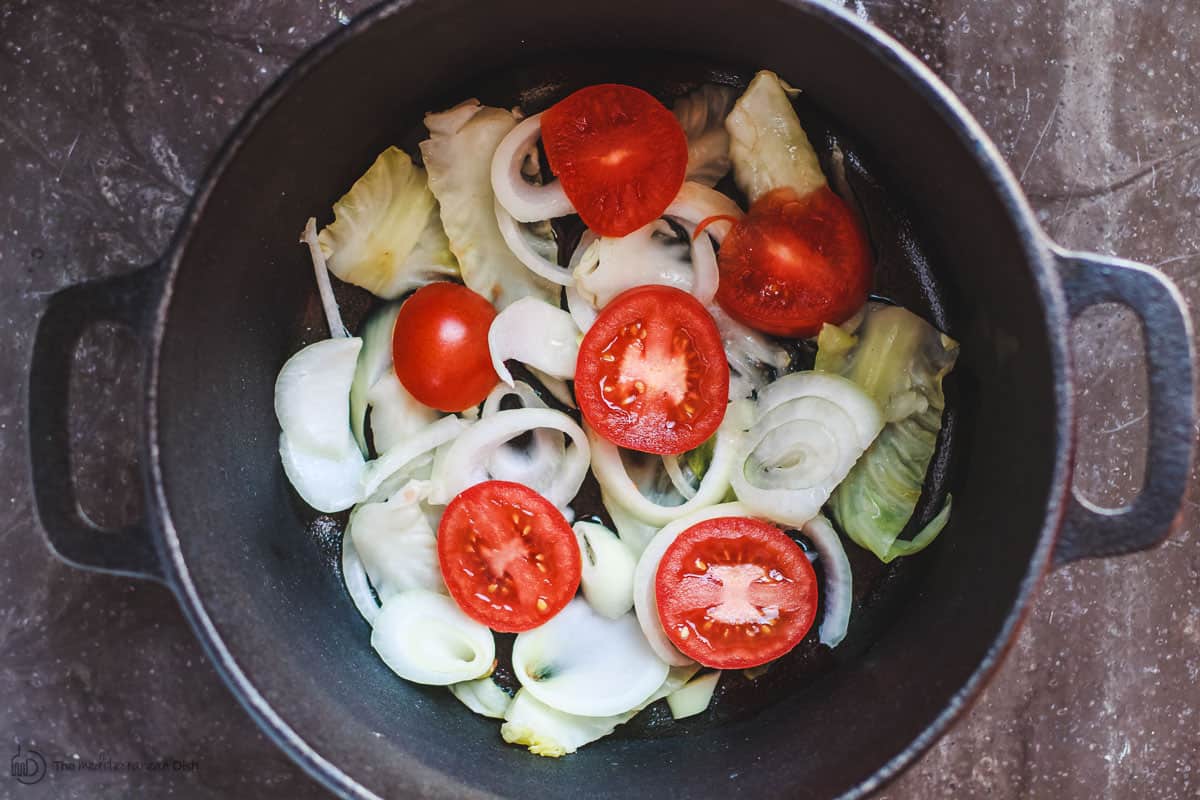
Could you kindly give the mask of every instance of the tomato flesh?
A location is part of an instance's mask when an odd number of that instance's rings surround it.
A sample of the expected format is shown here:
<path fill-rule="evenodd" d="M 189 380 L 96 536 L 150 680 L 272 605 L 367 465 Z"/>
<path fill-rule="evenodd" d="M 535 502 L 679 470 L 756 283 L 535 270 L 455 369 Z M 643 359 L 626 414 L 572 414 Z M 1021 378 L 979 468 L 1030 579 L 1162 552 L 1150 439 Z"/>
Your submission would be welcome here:
<path fill-rule="evenodd" d="M 728 400 L 729 370 L 720 334 L 708 311 L 688 293 L 666 286 L 642 286 L 622 292 L 603 309 L 581 342 L 575 377 L 576 398 L 584 418 L 597 433 L 616 445 L 654 454 L 677 454 L 690 450 L 707 440 L 722 422 Z"/>
<path fill-rule="evenodd" d="M 599 84 L 580 89 L 552 106 L 542 115 L 541 130 L 547 161 L 578 213 L 590 229 L 603 236 L 621 237 L 659 218 L 678 193 L 686 174 L 688 153 L 686 136 L 675 115 L 654 97 L 637 88 L 616 84 Z"/>
<path fill-rule="evenodd" d="M 481 403 L 499 380 L 493 367 L 487 337 L 489 328 L 496 315 L 494 308 L 482 296 L 459 284 L 439 282 L 422 287 L 404 302 L 398 315 L 393 333 L 393 356 L 395 373 L 403 385 L 420 403 L 442 411 L 458 412 Z"/>
<path fill-rule="evenodd" d="M 816 574 L 802 549 L 775 526 L 761 521 L 736 516 L 707 520 L 684 530 L 666 550 L 656 574 L 656 598 L 662 626 L 668 637 L 681 652 L 704 666 L 722 669 L 749 668 L 783 656 L 804 638 L 815 620 L 818 598 Z"/>
<path fill-rule="evenodd" d="M 499 632 L 518 632 L 535 628 L 559 613 L 575 595 L 581 579 L 581 554 L 576 538 L 562 513 L 540 494 L 522 484 L 490 480 L 466 489 L 449 503 L 438 528 L 438 554 L 442 575 L 452 598 L 469 617 Z"/>
<path fill-rule="evenodd" d="M 865 304 L 871 281 L 870 248 L 851 210 L 827 186 L 801 198 L 788 187 L 771 191 L 757 201 L 743 220 L 735 225 L 722 244 L 717 258 L 721 275 L 716 300 L 734 318 L 758 330 L 782 336 L 803 337 L 816 335 L 824 323 L 841 324 Z"/>

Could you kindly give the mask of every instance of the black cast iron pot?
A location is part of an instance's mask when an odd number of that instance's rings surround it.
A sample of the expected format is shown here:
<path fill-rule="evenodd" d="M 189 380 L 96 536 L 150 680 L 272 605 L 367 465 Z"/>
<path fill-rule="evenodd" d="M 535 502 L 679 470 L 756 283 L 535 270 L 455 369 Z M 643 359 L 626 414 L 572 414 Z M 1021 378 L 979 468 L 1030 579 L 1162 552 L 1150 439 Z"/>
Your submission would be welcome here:
<path fill-rule="evenodd" d="M 1056 564 L 1150 548 L 1169 533 L 1190 473 L 1193 401 L 1190 328 L 1177 291 L 1158 274 L 1136 264 L 1064 252 L 1046 240 L 996 149 L 939 80 L 892 40 L 823 4 L 801 0 L 574 0 L 419 1 L 390 3 L 353 23 L 299 61 L 254 107 L 217 159 L 163 260 L 117 279 L 68 288 L 54 296 L 37 332 L 30 387 L 32 465 L 39 517 L 56 552 L 80 566 L 157 579 L 169 585 L 232 690 L 279 745 L 329 787 L 345 796 L 552 797 L 860 796 L 890 779 L 933 742 L 979 691 L 1012 640 L 1040 576 Z M 770 67 L 795 84 L 884 167 L 891 191 L 904 198 L 930 252 L 949 327 L 961 343 L 957 462 L 947 479 L 956 501 L 950 527 L 922 560 L 921 582 L 869 647 L 756 715 L 682 736 L 609 738 L 555 762 L 501 744 L 495 724 L 467 713 L 449 694 L 398 681 L 377 658 L 320 537 L 304 536 L 304 511 L 291 495 L 278 462 L 272 377 L 295 346 L 316 291 L 295 237 L 305 218 L 326 208 L 382 148 L 420 122 L 420 115 L 478 92 L 495 105 L 555 96 L 579 76 L 644 83 L 698 58 L 707 63 Z M 1149 456 L 1144 489 L 1130 507 L 1108 512 L 1087 507 L 1070 493 L 1073 440 L 1072 374 L 1067 345 L 1070 318 L 1090 305 L 1111 300 L 1131 307 L 1144 323 L 1149 381 Z M 126 530 L 101 536 L 80 514 L 68 477 L 66 394 L 73 348 L 82 331 L 101 319 L 128 324 L 145 346 L 144 452 L 146 519 Z"/>

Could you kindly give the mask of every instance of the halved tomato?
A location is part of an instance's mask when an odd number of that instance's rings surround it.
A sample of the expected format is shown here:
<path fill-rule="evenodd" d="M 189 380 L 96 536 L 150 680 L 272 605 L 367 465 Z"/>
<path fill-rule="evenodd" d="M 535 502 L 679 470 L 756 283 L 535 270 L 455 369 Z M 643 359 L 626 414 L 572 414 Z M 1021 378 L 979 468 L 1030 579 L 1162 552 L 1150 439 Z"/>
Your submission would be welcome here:
<path fill-rule="evenodd" d="M 680 190 L 686 175 L 688 155 L 686 136 L 677 118 L 662 103 L 641 89 L 617 84 L 599 84 L 580 89 L 552 106 L 542 115 L 541 130 L 547 161 L 583 221 L 599 235 L 616 237 L 627 234 L 659 218 Z"/>
<path fill-rule="evenodd" d="M 758 330 L 782 336 L 805 337 L 817 334 L 824 323 L 840 324 L 859 310 L 866 301 L 871 279 L 871 259 L 869 246 L 851 210 L 826 186 L 801 198 L 790 188 L 775 189 L 759 199 L 724 239 L 718 255 L 720 279 L 716 300 L 732 317 Z"/>
<path fill-rule="evenodd" d="M 695 298 L 679 289 L 663 286 L 642 286 L 621 293 L 604 308 L 581 342 L 575 374 L 575 395 L 584 418 L 599 435 L 619 446 L 654 454 L 677 454 L 693 449 L 711 436 L 723 420 L 728 400 L 729 372 L 721 336 L 711 316 Z"/>
<path fill-rule="evenodd" d="M 748 668 L 766 663 L 787 653 L 806 636 L 816 616 L 818 597 L 816 574 L 802 549 L 779 529 L 765 522 L 741 517 L 725 517 L 703 521 L 683 531 L 667 549 L 656 572 L 656 599 L 663 629 L 678 649 L 704 666 L 722 669 Z"/>
<path fill-rule="evenodd" d="M 536 628 L 560 612 L 575 595 L 581 580 L 581 554 L 576 538 L 562 513 L 540 494 L 522 484 L 490 480 L 465 489 L 448 504 L 439 526 L 437 539 L 440 568 L 451 597 L 469 617 L 497 631 L 518 632 Z"/>

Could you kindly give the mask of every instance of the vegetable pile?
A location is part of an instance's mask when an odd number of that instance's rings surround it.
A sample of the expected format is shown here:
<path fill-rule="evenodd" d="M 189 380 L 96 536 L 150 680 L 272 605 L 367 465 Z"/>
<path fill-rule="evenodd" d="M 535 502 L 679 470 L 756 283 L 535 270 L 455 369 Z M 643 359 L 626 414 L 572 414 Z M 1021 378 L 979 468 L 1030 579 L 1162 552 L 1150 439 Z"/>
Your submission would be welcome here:
<path fill-rule="evenodd" d="M 427 117 L 419 164 L 403 150 L 388 148 L 333 207 L 334 221 L 319 231 L 311 218 L 300 241 L 308 245 L 331 337 L 304 348 L 285 362 L 274 385 L 282 466 L 300 498 L 321 513 L 350 512 L 342 542 L 342 570 L 349 595 L 372 629 L 371 644 L 388 667 L 405 680 L 444 687 L 477 714 L 500 719 L 503 739 L 543 756 L 562 756 L 604 736 L 662 698 L 676 719 L 705 712 L 725 670 L 763 669 L 809 637 L 835 648 L 847 634 L 853 605 L 851 564 L 842 535 L 886 563 L 927 547 L 948 523 L 949 503 L 916 537 L 903 538 L 936 448 L 946 402 L 942 386 L 958 355 L 956 342 L 904 308 L 869 299 L 873 254 L 850 198 L 831 190 L 790 98 L 796 91 L 765 70 L 739 95 L 730 87 L 706 85 L 666 106 L 641 89 L 613 84 L 585 87 L 532 116 L 470 101 Z M 355 337 L 343 326 L 329 273 L 380 298 Z M 794 354 L 801 338 L 816 346 L 815 369 L 800 369 Z M 510 663 L 498 669 L 497 634 L 513 635 Z M 580 488 L 594 478 L 601 504 L 588 504 Z M 568 218 L 584 229 L 578 241 L 564 233 Z"/>

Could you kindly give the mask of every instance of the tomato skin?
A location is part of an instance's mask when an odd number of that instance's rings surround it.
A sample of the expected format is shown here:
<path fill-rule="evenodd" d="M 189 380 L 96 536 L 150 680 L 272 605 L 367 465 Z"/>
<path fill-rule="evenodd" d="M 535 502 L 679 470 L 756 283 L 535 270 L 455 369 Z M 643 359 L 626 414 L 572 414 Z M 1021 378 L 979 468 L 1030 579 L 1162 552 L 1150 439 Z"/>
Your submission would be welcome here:
<path fill-rule="evenodd" d="M 783 656 L 802 640 L 814 622 L 818 604 L 817 575 L 802 549 L 779 529 L 763 521 L 740 517 L 725 517 L 703 521 L 682 532 L 664 553 L 656 574 L 656 599 L 663 628 L 671 642 L 684 654 L 708 668 L 733 669 L 754 667 Z"/>
<path fill-rule="evenodd" d="M 487 336 L 496 312 L 486 299 L 462 285 L 438 281 L 418 289 L 401 307 L 393 332 L 393 356 L 396 375 L 407 390 L 421 403 L 441 411 L 457 412 L 480 404 L 499 380 L 492 365 Z"/>
<path fill-rule="evenodd" d="M 655 454 L 675 454 L 685 452 L 708 440 L 723 420 L 728 400 L 729 370 L 720 333 L 708 312 L 693 296 L 676 288 L 663 286 L 640 286 L 621 293 L 603 309 L 581 342 L 576 368 L 575 393 L 582 414 L 594 431 L 618 446 Z"/>
<path fill-rule="evenodd" d="M 451 597 L 469 617 L 499 632 L 518 632 L 535 628 L 559 613 L 575 595 L 581 580 L 582 558 L 577 540 L 563 514 L 552 503 L 525 485 L 503 481 L 486 481 L 464 490 L 449 503 L 438 527 L 438 556 L 442 574 Z"/>
<path fill-rule="evenodd" d="M 720 281 L 716 297 L 718 304 L 737 320 L 757 330 L 782 336 L 805 337 L 816 335 L 824 323 L 841 324 L 865 304 L 872 277 L 870 248 L 852 211 L 827 186 L 801 198 L 790 188 L 775 189 L 759 199 L 744 218 L 729 232 L 718 254 Z"/>
<path fill-rule="evenodd" d="M 583 221 L 599 235 L 614 237 L 625 235 L 659 218 L 680 190 L 686 175 L 688 153 L 686 136 L 676 116 L 659 101 L 639 88 L 617 84 L 600 84 L 582 88 L 552 106 L 542 115 L 542 138 L 548 163 Z"/>

